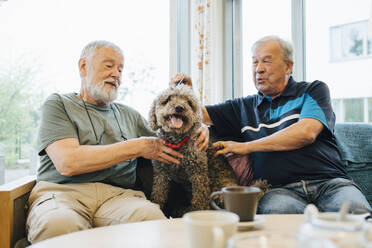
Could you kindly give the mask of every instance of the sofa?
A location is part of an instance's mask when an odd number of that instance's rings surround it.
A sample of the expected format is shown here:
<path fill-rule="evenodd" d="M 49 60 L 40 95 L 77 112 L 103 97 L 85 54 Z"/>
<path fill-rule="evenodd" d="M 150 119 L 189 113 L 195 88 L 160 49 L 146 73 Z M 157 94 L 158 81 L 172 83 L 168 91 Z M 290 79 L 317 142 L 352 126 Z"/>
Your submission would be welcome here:
<path fill-rule="evenodd" d="M 360 123 L 337 123 L 335 127 L 335 134 L 338 147 L 346 170 L 353 179 L 359 186 L 367 198 L 367 199 L 372 206 L 372 124 Z M 1 208 L 0 215 L 0 248 L 14 247 L 18 240 L 22 240 L 25 236 L 25 223 L 27 207 L 26 203 L 30 192 L 35 183 L 35 176 L 29 176 L 7 184 L 0 186 L 0 204 Z M 145 177 L 151 173 L 149 164 L 143 167 L 145 173 L 138 173 L 139 181 L 139 185 L 143 187 L 148 196 L 148 191 L 151 186 L 151 179 Z"/>
<path fill-rule="evenodd" d="M 335 127 L 335 133 L 337 145 L 340 152 L 345 169 L 347 172 L 361 189 L 372 207 L 372 124 L 364 123 L 337 123 Z"/>

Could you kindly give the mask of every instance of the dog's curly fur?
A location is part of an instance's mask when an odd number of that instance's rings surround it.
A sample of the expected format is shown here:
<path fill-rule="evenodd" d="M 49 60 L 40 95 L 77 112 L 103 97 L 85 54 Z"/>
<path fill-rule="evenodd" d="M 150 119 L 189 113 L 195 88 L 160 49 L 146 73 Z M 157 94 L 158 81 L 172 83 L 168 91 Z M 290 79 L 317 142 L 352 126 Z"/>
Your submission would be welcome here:
<path fill-rule="evenodd" d="M 223 155 L 215 156 L 216 150 L 210 143 L 207 151 L 201 151 L 194 145 L 195 139 L 190 139 L 181 146 L 179 152 L 184 156 L 180 159 L 180 164 L 165 164 L 158 161 L 153 161 L 154 177 L 151 197 L 153 202 L 158 203 L 163 210 L 167 201 L 173 201 L 168 198 L 172 182 L 182 185 L 185 191 L 192 195 L 189 204 L 178 206 L 177 210 L 170 214 L 174 217 L 179 217 L 186 212 L 190 211 L 210 209 L 210 196 L 211 192 L 221 190 L 221 187 L 237 185 L 237 180 L 234 172 Z M 202 115 L 200 104 L 191 87 L 186 85 L 180 85 L 176 86 L 172 86 L 165 90 L 153 101 L 150 112 L 149 120 L 149 124 L 152 129 L 157 132 L 158 136 L 172 144 L 177 144 L 187 136 L 191 137 L 196 134 L 201 125 Z"/>

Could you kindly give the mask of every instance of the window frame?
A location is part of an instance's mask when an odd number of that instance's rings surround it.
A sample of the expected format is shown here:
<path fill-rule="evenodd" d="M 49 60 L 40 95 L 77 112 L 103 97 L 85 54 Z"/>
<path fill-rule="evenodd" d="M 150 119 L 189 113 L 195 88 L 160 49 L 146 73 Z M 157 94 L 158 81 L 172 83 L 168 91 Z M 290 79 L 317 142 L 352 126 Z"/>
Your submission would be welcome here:
<path fill-rule="evenodd" d="M 242 0 L 223 0 L 223 13 L 224 17 L 223 24 L 223 53 L 224 57 L 223 76 L 223 100 L 235 98 L 243 96 L 243 79 L 243 60 L 242 49 L 243 45 L 242 34 Z M 170 72 L 171 76 L 178 72 L 184 72 L 190 75 L 190 65 L 191 61 L 190 56 L 191 52 L 190 43 L 191 35 L 190 4 L 188 0 L 178 0 L 174 1 L 170 0 L 170 12 L 171 24 L 170 33 L 171 38 L 170 65 Z M 306 77 L 306 33 L 305 12 L 306 0 L 291 0 L 291 11 L 292 41 L 295 53 L 294 54 L 295 65 L 292 74 L 295 79 L 299 81 L 305 81 Z"/>
<path fill-rule="evenodd" d="M 169 14 L 170 20 L 170 26 L 169 30 L 170 34 L 170 56 L 169 60 L 170 64 L 169 72 L 171 77 L 178 73 L 182 72 L 190 75 L 191 71 L 191 29 L 190 25 L 191 21 L 190 8 L 190 1 L 186 0 L 169 0 L 170 10 Z"/>
<path fill-rule="evenodd" d="M 242 48 L 242 15 L 241 0 L 223 0 L 222 9 L 224 18 L 223 21 L 222 35 L 223 59 L 223 95 L 221 100 L 225 100 L 241 96 L 243 91 L 242 72 L 242 56 L 241 52 Z M 190 75 L 191 73 L 191 29 L 190 25 L 191 21 L 190 8 L 190 1 L 186 0 L 178 0 L 174 1 L 170 0 L 170 77 L 178 73 L 183 72 Z"/>
<path fill-rule="evenodd" d="M 243 70 L 242 72 L 243 65 L 242 42 L 243 44 L 242 35 L 242 0 L 224 0 L 224 43 L 223 47 L 224 51 L 224 77 L 223 86 L 224 84 L 223 100 L 231 99 L 242 96 L 243 88 Z"/>
<path fill-rule="evenodd" d="M 305 26 L 306 28 L 305 17 L 305 0 L 291 0 L 291 14 L 292 40 L 294 51 L 294 58 L 295 64 L 293 69 L 292 74 L 295 79 L 299 81 L 305 81 L 306 77 L 306 33 Z M 231 71 L 232 71 L 237 75 L 241 76 L 237 78 L 232 77 L 232 86 L 234 94 L 232 94 L 230 98 L 240 97 L 243 96 L 243 89 L 242 84 L 247 82 L 242 82 L 242 55 L 241 51 L 242 43 L 242 23 L 241 25 L 242 15 L 242 7 L 241 0 L 227 0 L 233 2 L 234 10 L 235 15 L 239 15 L 239 17 L 233 16 L 233 15 L 229 17 L 233 25 L 232 30 L 236 33 L 231 35 L 240 38 L 236 38 L 235 46 L 232 49 L 232 54 L 237 57 L 234 64 L 233 62 Z M 235 18 L 236 20 L 240 20 L 240 22 L 235 21 L 231 18 Z M 229 82 L 225 80 L 226 85 Z"/>

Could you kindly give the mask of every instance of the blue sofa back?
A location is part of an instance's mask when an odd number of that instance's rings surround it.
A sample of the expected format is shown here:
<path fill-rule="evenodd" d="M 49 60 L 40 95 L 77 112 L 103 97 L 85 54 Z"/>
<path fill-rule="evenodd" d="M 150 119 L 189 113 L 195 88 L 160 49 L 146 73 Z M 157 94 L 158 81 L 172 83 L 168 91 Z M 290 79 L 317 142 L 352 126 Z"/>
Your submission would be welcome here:
<path fill-rule="evenodd" d="M 346 170 L 353 179 L 360 187 L 371 205 L 372 205 L 372 124 L 364 123 L 336 123 L 335 130 L 336 141 Z"/>

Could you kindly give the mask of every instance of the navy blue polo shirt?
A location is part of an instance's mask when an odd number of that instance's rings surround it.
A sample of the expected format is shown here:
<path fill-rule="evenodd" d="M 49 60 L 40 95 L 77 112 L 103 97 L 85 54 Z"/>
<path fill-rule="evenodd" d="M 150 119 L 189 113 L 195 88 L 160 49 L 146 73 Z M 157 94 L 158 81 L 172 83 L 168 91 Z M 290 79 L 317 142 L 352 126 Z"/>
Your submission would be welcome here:
<path fill-rule="evenodd" d="M 325 127 L 313 143 L 299 149 L 288 151 L 266 152 L 259 152 L 251 153 L 252 164 L 255 179 L 266 179 L 274 187 L 304 180 L 328 179 L 338 177 L 349 178 L 343 168 L 340 155 L 337 148 L 334 134 L 335 116 L 332 109 L 329 90 L 326 84 L 320 81 L 309 82 L 297 82 L 291 77 L 284 91 L 276 98 L 265 97 L 260 93 L 241 98 L 233 99 L 217 105 L 205 106 L 213 123 L 213 129 L 219 137 L 228 137 L 236 141 L 253 141 L 270 135 L 295 123 L 304 118 L 311 118 L 319 120 Z"/>

